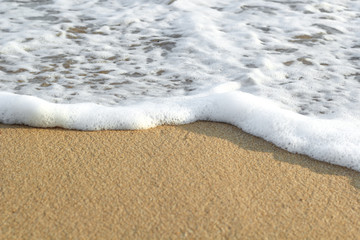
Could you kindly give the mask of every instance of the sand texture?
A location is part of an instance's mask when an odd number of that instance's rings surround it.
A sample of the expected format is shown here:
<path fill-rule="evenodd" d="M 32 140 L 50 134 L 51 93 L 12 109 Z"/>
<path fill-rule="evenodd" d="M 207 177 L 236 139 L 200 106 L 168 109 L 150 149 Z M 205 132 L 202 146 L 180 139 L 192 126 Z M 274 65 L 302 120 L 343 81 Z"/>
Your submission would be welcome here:
<path fill-rule="evenodd" d="M 163 126 L 148 130 L 134 131 L 106 131 L 86 132 L 58 129 L 39 129 L 20 126 L 0 125 L 0 239 L 227 239 L 358 239 L 360 235 L 360 173 L 344 168 L 313 160 L 307 157 L 286 152 L 263 140 L 245 133 L 235 127 L 226 124 L 206 122 L 200 122 L 181 126 Z"/>

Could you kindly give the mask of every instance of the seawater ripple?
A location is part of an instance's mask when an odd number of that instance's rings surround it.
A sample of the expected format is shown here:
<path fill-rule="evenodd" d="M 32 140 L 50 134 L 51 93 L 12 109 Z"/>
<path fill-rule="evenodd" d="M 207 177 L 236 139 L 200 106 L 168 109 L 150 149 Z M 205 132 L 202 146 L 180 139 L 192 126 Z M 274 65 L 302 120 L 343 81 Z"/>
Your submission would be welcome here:
<path fill-rule="evenodd" d="M 1 1 L 0 26 L 0 90 L 20 94 L 36 96 L 54 103 L 69 103 L 92 102 L 104 105 L 125 105 L 156 98 L 193 95 L 223 83 L 232 82 L 241 83 L 240 91 L 273 100 L 283 107 L 304 115 L 314 115 L 321 118 L 344 116 L 359 117 L 360 83 L 360 1 L 338 0 L 327 2 L 319 0 L 284 1 L 280 0 L 250 0 L 240 1 L 198 0 L 194 1 L 186 0 L 78 0 L 73 0 Z"/>

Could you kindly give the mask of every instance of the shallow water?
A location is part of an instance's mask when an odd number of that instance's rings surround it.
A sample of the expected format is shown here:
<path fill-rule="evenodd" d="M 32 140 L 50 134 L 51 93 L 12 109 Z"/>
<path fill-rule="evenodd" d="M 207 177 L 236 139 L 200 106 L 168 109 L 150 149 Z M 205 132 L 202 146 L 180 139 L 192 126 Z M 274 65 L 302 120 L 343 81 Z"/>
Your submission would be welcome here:
<path fill-rule="evenodd" d="M 240 82 L 242 91 L 272 99 L 301 114 L 321 115 L 347 112 L 358 113 L 360 78 L 360 12 L 359 1 L 333 1 L 329 4 L 322 1 L 264 1 L 259 0 L 237 1 L 129 1 L 95 0 L 77 1 L 61 0 L 23 1 L 5 1 L 1 2 L 0 29 L 1 34 L 0 61 L 0 90 L 21 94 L 37 96 L 52 102 L 63 103 L 92 102 L 108 105 L 117 105 L 157 97 L 179 96 L 192 94 L 226 82 Z"/>
<path fill-rule="evenodd" d="M 178 124 L 199 120 L 208 120 L 228 122 L 291 151 L 303 153 L 319 159 L 360 169 L 360 107 L 360 1 L 336 0 L 329 2 L 317 0 L 286 1 L 256 0 L 235 1 L 203 0 L 76 0 L 0 1 L 0 122 L 11 123 L 21 123 L 36 126 L 58 126 L 80 129 L 103 129 L 144 128 L 166 123 Z M 29 98 L 22 95 L 30 95 L 38 98 Z"/>

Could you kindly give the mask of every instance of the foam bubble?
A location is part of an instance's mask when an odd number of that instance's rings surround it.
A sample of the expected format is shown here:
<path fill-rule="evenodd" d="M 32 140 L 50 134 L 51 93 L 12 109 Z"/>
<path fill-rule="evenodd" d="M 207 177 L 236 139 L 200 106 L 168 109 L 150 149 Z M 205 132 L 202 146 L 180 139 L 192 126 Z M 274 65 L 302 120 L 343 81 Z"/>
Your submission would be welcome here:
<path fill-rule="evenodd" d="M 145 102 L 130 106 L 108 107 L 90 103 L 82 104 L 56 104 L 34 97 L 0 92 L 0 121 L 7 124 L 23 124 L 40 127 L 60 127 L 74 129 L 89 130 L 112 129 L 142 129 L 164 124 L 183 124 L 201 120 L 217 121 L 232 124 L 251 134 L 261 137 L 291 152 L 304 154 L 320 160 L 348 167 L 360 171 L 360 149 L 358 144 L 360 140 L 359 126 L 360 122 L 352 122 L 344 120 L 335 120 L 312 118 L 295 113 L 281 108 L 274 102 L 239 91 L 223 91 L 225 87 L 220 87 L 216 90 L 205 94 L 186 97 L 180 97 L 163 100 Z"/>

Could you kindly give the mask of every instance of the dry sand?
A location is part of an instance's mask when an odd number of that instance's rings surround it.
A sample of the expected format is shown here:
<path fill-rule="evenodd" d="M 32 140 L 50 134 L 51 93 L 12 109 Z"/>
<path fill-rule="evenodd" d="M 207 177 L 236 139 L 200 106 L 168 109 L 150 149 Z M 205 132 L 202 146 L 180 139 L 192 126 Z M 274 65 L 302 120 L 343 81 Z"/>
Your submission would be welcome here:
<path fill-rule="evenodd" d="M 245 133 L 235 127 L 219 123 L 200 122 L 181 126 L 164 126 L 142 131 L 107 131 L 85 132 L 57 129 L 38 129 L 21 126 L 0 125 L 0 239 L 179 239 L 210 239 L 227 238 L 250 239 L 358 239 L 360 235 L 360 173 L 344 168 L 313 160 L 307 157 L 286 152 L 263 140 Z"/>

